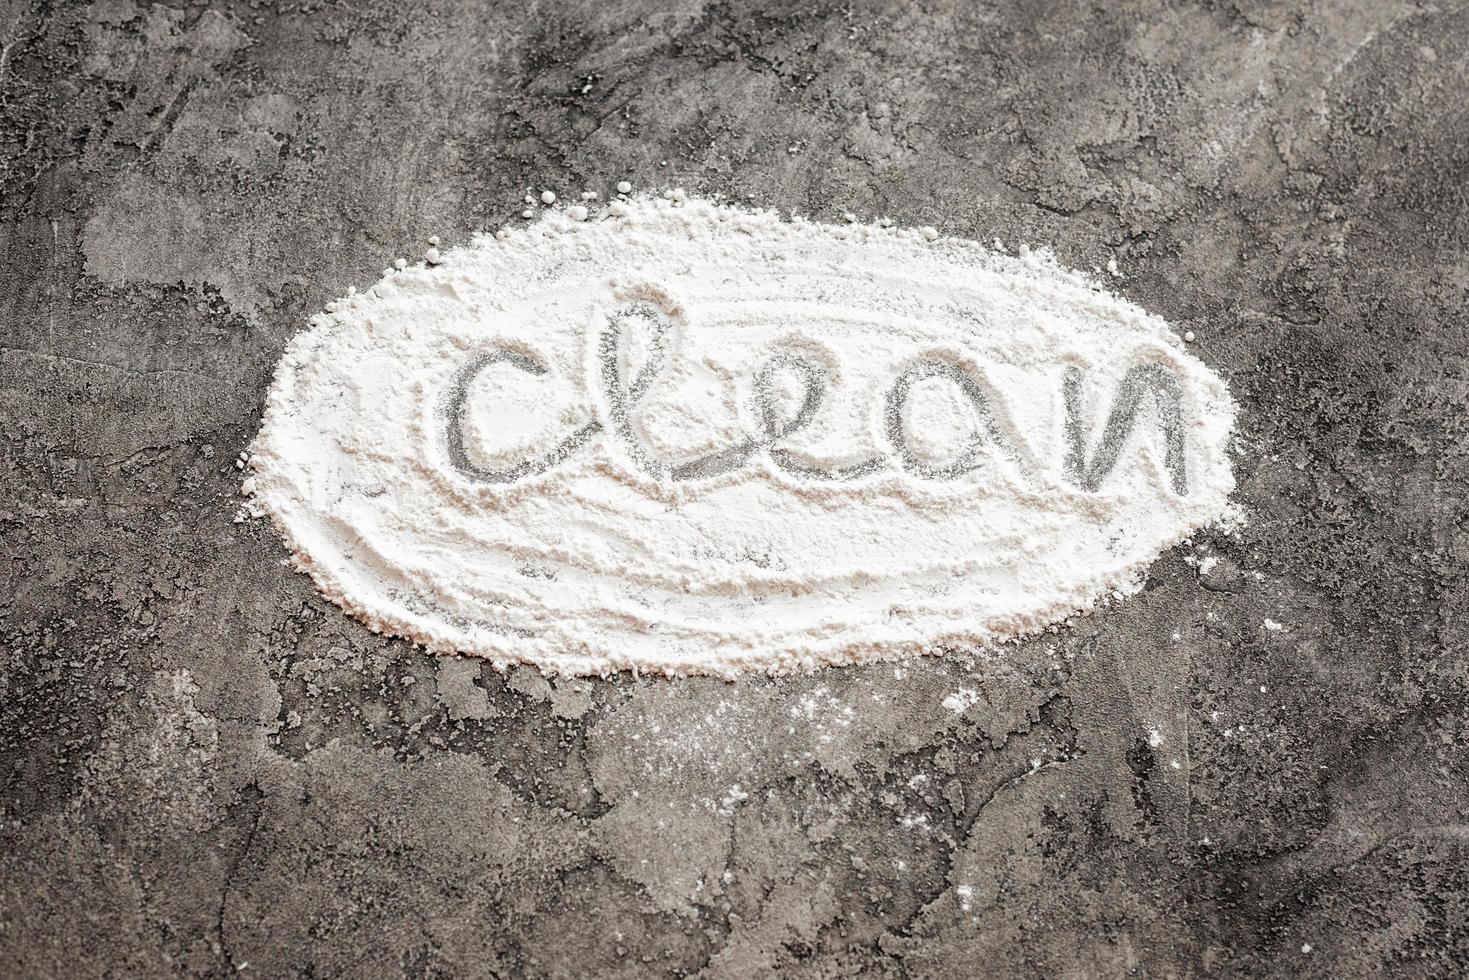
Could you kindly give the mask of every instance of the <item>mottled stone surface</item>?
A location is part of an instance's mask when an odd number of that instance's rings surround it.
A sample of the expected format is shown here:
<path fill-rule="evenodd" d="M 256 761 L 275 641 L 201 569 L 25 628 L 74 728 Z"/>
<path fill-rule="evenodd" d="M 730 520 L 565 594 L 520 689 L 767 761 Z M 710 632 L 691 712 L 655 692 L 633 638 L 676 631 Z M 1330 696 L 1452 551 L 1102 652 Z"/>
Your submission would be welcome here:
<path fill-rule="evenodd" d="M 0 973 L 7 977 L 980 976 L 1461 975 L 1469 955 L 1466 751 L 1469 439 L 1469 8 L 1441 3 L 844 2 L 499 4 L 476 2 L 10 3 L 0 4 Z M 1120 267 L 1117 290 L 1198 334 L 1194 350 L 1230 380 L 1243 409 L 1237 460 L 1244 528 L 1204 535 L 1156 562 L 1143 595 L 992 659 L 954 657 L 781 679 L 560 681 L 428 656 L 350 622 L 289 568 L 268 522 L 237 522 L 240 453 L 252 436 L 275 357 L 312 310 L 439 234 L 448 245 L 518 218 L 526 187 L 606 191 L 619 179 L 712 192 L 828 218 L 846 211 L 988 240 L 1050 242 L 1068 264 Z"/>

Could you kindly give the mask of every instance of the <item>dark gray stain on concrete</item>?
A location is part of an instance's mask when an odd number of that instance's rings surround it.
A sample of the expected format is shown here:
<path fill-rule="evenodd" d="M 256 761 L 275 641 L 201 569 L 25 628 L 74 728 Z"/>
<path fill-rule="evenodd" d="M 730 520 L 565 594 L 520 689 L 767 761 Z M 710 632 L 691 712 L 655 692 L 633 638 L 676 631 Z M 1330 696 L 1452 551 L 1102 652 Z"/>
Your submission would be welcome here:
<path fill-rule="evenodd" d="M 1469 353 L 1469 12 L 1462 3 L 737 3 L 540 5 L 438 2 L 153 4 L 0 4 L 0 972 L 14 977 L 165 976 L 1457 976 L 1469 958 L 1466 761 Z M 1206 533 L 1157 561 L 1142 595 L 995 657 L 951 656 L 783 679 L 562 681 L 431 656 L 366 632 L 284 565 L 279 537 L 266 522 L 234 523 L 241 477 L 233 462 L 252 436 L 275 358 L 311 312 L 438 234 L 450 244 L 517 218 L 526 189 L 607 190 L 622 177 L 641 187 L 676 185 L 832 219 L 847 211 L 985 240 L 1048 242 L 1072 266 L 1120 265 L 1119 291 L 1196 334 L 1195 353 L 1228 378 L 1241 405 L 1237 533 Z"/>

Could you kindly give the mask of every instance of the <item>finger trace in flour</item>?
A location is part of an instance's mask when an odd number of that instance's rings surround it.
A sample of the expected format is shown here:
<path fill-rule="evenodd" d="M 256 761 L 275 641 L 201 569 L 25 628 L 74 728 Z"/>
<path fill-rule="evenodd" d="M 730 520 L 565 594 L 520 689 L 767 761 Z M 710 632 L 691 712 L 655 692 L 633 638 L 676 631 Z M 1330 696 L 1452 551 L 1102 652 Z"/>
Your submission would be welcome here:
<path fill-rule="evenodd" d="M 328 596 L 374 628 L 447 651 L 578 675 L 628 668 L 677 674 L 799 669 L 1013 640 L 1138 586 L 1139 574 L 1159 553 L 1223 514 L 1234 483 L 1226 449 L 1235 410 L 1225 383 L 1189 352 L 1163 321 L 1032 251 L 1016 257 L 921 230 L 813 223 L 691 199 L 618 201 L 589 220 L 552 211 L 534 225 L 450 249 L 337 302 L 291 342 L 281 360 L 251 457 L 250 492 L 281 528 L 297 560 Z"/>

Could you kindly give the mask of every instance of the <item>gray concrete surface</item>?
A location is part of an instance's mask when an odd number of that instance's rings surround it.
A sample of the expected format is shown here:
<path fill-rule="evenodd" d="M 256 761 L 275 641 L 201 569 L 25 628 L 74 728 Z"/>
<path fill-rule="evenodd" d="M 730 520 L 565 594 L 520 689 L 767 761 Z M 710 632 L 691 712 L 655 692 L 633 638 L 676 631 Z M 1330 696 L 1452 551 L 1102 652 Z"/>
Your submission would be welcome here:
<path fill-rule="evenodd" d="M 1469 960 L 1469 827 L 1465 815 L 1469 339 L 1469 12 L 1462 3 L 810 2 L 513 4 L 464 2 L 10 3 L 0 6 L 0 967 L 4 977 L 784 976 L 788 977 L 1459 976 Z M 1090 268 L 1117 256 L 1120 292 L 1186 327 L 1243 404 L 1237 471 L 1247 526 L 1162 557 L 1138 598 L 990 660 L 954 657 L 781 680 L 557 682 L 429 656 L 372 635 L 315 595 L 265 522 L 233 523 L 241 478 L 232 461 L 251 439 L 275 357 L 309 312 L 438 233 L 449 244 L 516 218 L 526 186 L 604 190 L 624 176 L 830 217 L 845 211 L 982 238 L 1053 243 L 1065 261 Z M 940 702 L 963 686 L 979 698 L 959 715 Z"/>

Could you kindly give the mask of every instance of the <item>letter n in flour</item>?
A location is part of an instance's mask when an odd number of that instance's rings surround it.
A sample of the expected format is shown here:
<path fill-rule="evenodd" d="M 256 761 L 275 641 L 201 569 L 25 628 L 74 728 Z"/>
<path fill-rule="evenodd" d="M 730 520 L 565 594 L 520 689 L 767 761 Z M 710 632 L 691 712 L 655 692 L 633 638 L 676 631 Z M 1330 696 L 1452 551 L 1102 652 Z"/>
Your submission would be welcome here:
<path fill-rule="evenodd" d="M 1066 453 L 1065 468 L 1067 479 L 1086 491 L 1097 491 L 1114 467 L 1120 454 L 1138 419 L 1138 411 L 1144 398 L 1151 394 L 1164 443 L 1164 465 L 1174 492 L 1181 496 L 1188 493 L 1186 466 L 1182 389 L 1177 377 L 1160 365 L 1150 364 L 1131 367 L 1117 388 L 1109 415 L 1094 454 L 1087 461 L 1086 434 L 1091 428 L 1084 416 L 1082 370 L 1068 366 L 1064 380 Z"/>

